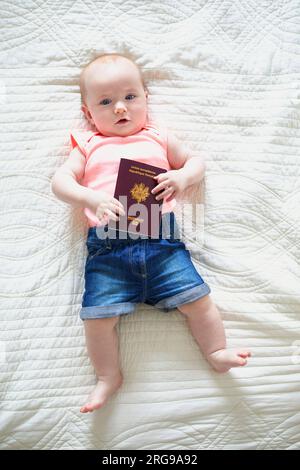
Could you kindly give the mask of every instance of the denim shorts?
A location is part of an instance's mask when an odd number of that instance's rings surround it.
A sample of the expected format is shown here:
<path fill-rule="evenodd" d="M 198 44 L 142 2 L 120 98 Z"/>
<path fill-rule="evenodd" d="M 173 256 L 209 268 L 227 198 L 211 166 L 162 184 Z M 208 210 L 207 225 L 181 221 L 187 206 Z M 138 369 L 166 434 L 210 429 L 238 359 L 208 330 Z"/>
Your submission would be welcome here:
<path fill-rule="evenodd" d="M 190 253 L 180 239 L 179 230 L 174 212 L 169 212 L 162 215 L 158 237 L 154 238 L 142 235 L 134 239 L 125 233 L 126 239 L 122 239 L 116 229 L 111 230 L 108 225 L 100 227 L 89 227 L 86 243 L 88 253 L 85 266 L 85 286 L 80 314 L 81 320 L 111 317 L 133 313 L 137 303 L 146 303 L 167 312 L 181 305 L 203 297 L 210 293 L 210 288 L 203 280 L 197 271 L 191 260 Z"/>

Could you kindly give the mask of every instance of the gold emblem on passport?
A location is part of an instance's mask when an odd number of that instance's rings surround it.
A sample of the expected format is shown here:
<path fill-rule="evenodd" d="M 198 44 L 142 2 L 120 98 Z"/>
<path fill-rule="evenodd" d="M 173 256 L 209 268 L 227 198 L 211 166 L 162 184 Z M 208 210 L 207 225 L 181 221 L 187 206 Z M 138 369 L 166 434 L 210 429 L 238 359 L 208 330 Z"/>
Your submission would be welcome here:
<path fill-rule="evenodd" d="M 150 190 L 148 186 L 147 187 L 144 183 L 140 183 L 138 184 L 134 184 L 133 188 L 130 189 L 130 192 L 133 199 L 140 203 L 144 201 L 148 198 L 150 194 Z"/>

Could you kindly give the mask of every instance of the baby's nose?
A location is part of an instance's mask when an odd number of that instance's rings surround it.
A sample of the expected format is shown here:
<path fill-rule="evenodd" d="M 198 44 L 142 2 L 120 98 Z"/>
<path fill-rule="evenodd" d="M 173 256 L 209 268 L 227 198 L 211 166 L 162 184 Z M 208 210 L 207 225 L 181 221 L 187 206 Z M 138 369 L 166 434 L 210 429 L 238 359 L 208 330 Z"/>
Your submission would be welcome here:
<path fill-rule="evenodd" d="M 117 104 L 116 102 L 115 111 L 116 112 L 118 113 L 126 111 L 126 107 L 123 102 L 118 102 Z"/>

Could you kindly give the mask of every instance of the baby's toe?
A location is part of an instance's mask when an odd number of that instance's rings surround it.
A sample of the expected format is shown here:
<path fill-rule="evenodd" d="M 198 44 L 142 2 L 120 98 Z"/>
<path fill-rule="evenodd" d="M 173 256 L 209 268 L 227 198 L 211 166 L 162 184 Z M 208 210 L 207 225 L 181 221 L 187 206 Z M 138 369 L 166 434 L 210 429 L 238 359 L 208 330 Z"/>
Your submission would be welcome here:
<path fill-rule="evenodd" d="M 93 407 L 91 403 L 89 403 L 87 404 L 80 409 L 81 412 L 83 413 L 87 413 L 93 411 Z"/>
<path fill-rule="evenodd" d="M 238 351 L 238 354 L 239 356 L 244 358 L 249 357 L 251 356 L 251 352 L 250 351 L 240 350 L 242 351 Z"/>

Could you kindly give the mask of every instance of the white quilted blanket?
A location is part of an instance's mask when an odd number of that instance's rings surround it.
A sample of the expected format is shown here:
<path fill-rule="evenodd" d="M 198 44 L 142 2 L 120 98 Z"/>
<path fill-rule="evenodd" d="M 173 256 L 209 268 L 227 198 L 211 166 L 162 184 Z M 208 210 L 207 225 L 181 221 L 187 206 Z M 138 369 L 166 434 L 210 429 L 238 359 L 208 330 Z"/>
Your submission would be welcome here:
<path fill-rule="evenodd" d="M 300 188 L 299 169 L 300 37 L 298 0 L 167 0 L 153 4 L 149 1 L 43 0 L 0 1 L 1 21 L 0 55 L 1 63 L 1 241 L 0 245 L 1 311 L 0 361 L 1 369 L 1 449 L 300 449 L 300 334 L 299 256 Z M 166 314 L 142 303 L 133 315 L 122 317 L 119 324 L 120 352 L 125 381 L 119 392 L 102 410 L 88 415 L 79 414 L 79 409 L 95 382 L 94 372 L 86 353 L 83 326 L 79 316 L 83 286 L 86 222 L 82 212 L 56 199 L 50 188 L 50 182 L 56 168 L 63 163 L 70 150 L 69 132 L 72 127 L 82 127 L 78 78 L 81 67 L 95 56 L 107 51 L 130 53 L 148 76 L 152 112 L 163 118 L 179 138 L 186 141 L 195 155 L 203 155 L 207 164 L 205 187 L 205 228 L 203 245 L 185 236 L 196 266 L 212 289 L 212 297 L 220 308 L 230 346 L 250 346 L 254 355 L 248 366 L 219 376 L 206 363 L 188 329 L 183 316 L 176 310 Z"/>

